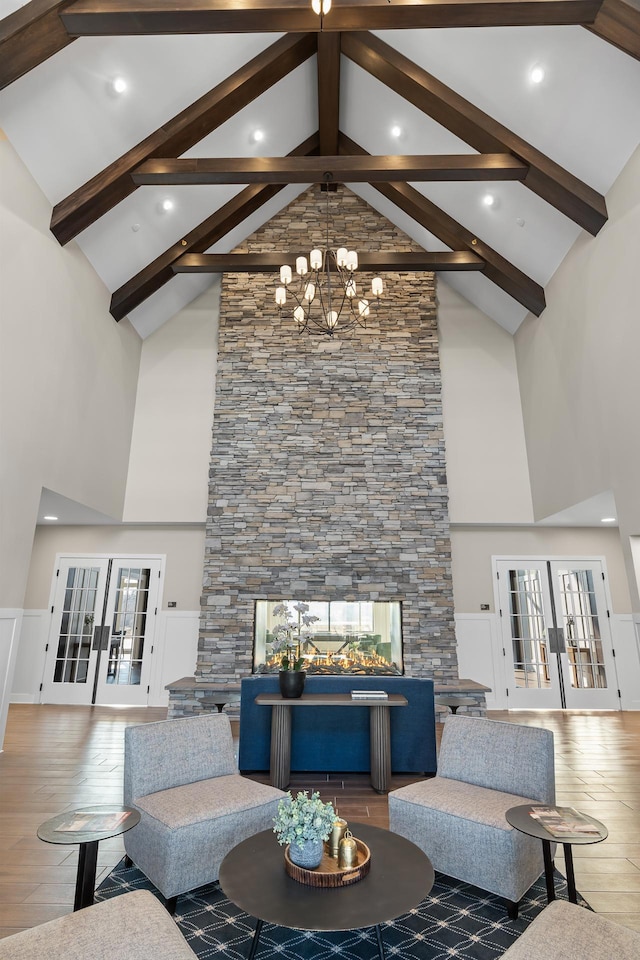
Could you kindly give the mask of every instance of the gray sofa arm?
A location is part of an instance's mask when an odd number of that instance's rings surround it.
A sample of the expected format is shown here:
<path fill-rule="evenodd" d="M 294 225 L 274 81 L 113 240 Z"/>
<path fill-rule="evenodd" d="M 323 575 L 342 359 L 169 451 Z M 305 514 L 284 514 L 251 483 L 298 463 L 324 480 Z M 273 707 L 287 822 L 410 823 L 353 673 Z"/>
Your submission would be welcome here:
<path fill-rule="evenodd" d="M 502 960 L 615 960 L 636 960 L 640 955 L 640 934 L 617 924 L 586 909 L 564 901 L 556 900 L 543 910 L 518 940 L 504 954 Z"/>
<path fill-rule="evenodd" d="M 33 960 L 39 958 L 50 960 L 195 960 L 195 955 L 166 909 L 150 892 L 142 890 L 121 895 L 49 922 L 0 940 L 0 960 Z"/>

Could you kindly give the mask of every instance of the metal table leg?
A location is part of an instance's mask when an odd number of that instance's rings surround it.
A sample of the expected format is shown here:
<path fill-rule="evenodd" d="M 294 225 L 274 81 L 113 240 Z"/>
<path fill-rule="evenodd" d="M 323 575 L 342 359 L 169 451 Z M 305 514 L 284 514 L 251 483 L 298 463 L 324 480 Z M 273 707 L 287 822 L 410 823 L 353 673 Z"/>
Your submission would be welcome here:
<path fill-rule="evenodd" d="M 377 939 L 380 960 L 385 960 L 385 955 L 384 946 L 381 933 L 380 926 L 376 925 L 375 927 Z"/>
<path fill-rule="evenodd" d="M 553 863 L 551 855 L 551 846 L 550 841 L 542 839 L 545 874 L 548 903 L 549 903 L 555 899 L 555 888 L 553 870 Z"/>
<path fill-rule="evenodd" d="M 568 896 L 569 902 L 573 903 L 577 903 L 577 893 L 576 889 L 572 853 L 571 844 L 563 843 L 567 876 Z"/>
<path fill-rule="evenodd" d="M 252 960 L 255 956 L 257 949 L 261 931 L 263 924 L 263 920 L 257 919 L 256 926 L 250 949 L 247 960 Z"/>
<path fill-rule="evenodd" d="M 74 904 L 74 912 L 93 904 L 94 900 L 96 870 L 98 846 L 98 841 L 88 841 L 80 844 Z"/>

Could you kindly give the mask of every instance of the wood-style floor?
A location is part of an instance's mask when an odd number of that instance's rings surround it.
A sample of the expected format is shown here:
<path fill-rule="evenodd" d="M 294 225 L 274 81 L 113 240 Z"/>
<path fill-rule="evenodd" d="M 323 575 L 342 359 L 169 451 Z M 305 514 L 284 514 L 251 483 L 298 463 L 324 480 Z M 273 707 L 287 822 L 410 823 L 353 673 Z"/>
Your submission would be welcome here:
<path fill-rule="evenodd" d="M 165 709 L 31 705 L 11 705 L 4 750 L 0 757 L 0 938 L 72 911 L 78 847 L 45 844 L 35 836 L 39 824 L 58 813 L 86 803 L 122 801 L 123 730 L 126 725 L 165 718 Z M 494 718 L 547 727 L 555 733 L 558 802 L 575 806 L 601 820 L 609 827 L 609 838 L 604 843 L 574 848 L 577 886 L 595 910 L 640 931 L 640 713 L 557 712 L 491 713 Z M 332 799 L 340 813 L 352 821 L 364 820 L 387 827 L 387 800 L 373 792 L 365 775 L 319 777 L 314 780 L 305 775 L 295 775 L 291 789 L 318 788 L 324 799 Z M 123 856 L 122 837 L 100 843 L 98 865 L 98 883 Z M 408 781 L 394 778 L 394 788 Z"/>

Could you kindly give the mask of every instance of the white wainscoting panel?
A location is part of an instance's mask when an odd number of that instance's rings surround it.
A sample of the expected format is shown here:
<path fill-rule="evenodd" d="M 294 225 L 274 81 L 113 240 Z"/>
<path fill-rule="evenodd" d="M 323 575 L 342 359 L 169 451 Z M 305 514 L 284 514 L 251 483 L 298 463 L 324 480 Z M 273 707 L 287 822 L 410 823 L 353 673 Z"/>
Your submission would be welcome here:
<path fill-rule="evenodd" d="M 42 681 L 45 659 L 45 651 L 51 616 L 50 611 L 33 609 L 24 611 L 18 644 L 16 664 L 13 680 L 11 698 L 11 703 L 38 703 L 40 699 L 40 685 Z"/>
<path fill-rule="evenodd" d="M 196 667 L 200 611 L 185 611 L 161 610 L 158 614 L 158 622 L 156 626 L 154 657 L 150 687 L 149 706 L 167 706 L 169 697 L 164 685 L 186 676 L 193 676 Z"/>
<path fill-rule="evenodd" d="M 460 677 L 477 681 L 491 688 L 491 692 L 486 695 L 487 709 L 508 709 L 504 676 L 502 649 L 498 618 L 495 613 L 471 614 L 461 613 L 454 616 L 455 624 L 459 670 Z"/>
<path fill-rule="evenodd" d="M 612 640 L 615 653 L 615 659 L 618 683 L 621 694 L 621 709 L 626 710 L 640 710 L 640 650 L 639 639 L 634 628 L 634 619 L 632 614 L 622 615 L 611 614 L 611 620 Z"/>
<path fill-rule="evenodd" d="M 0 613 L 0 750 L 3 744 L 14 671 L 23 610 L 16 608 L 1 608 Z"/>

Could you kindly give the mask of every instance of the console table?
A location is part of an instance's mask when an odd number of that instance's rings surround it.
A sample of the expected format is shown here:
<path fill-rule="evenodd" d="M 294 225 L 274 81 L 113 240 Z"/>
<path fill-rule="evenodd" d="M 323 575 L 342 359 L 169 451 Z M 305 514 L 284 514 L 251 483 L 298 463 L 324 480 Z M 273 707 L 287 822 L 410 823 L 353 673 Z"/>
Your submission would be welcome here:
<path fill-rule="evenodd" d="M 387 699 L 352 699 L 350 693 L 304 694 L 299 698 L 287 699 L 278 694 L 261 693 L 254 700 L 259 706 L 272 706 L 270 757 L 270 780 L 272 785 L 280 789 L 287 789 L 290 778 L 291 752 L 291 709 L 297 707 L 368 707 L 369 713 L 371 785 L 375 791 L 383 794 L 388 792 L 391 775 L 391 748 L 389 707 L 406 707 L 409 701 L 401 694 L 389 694 Z"/>

